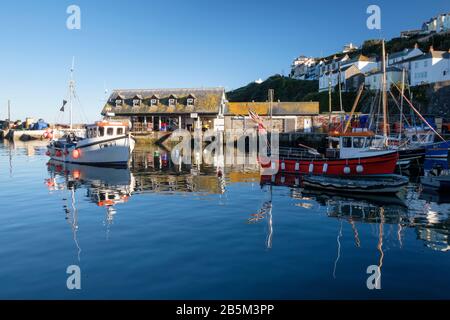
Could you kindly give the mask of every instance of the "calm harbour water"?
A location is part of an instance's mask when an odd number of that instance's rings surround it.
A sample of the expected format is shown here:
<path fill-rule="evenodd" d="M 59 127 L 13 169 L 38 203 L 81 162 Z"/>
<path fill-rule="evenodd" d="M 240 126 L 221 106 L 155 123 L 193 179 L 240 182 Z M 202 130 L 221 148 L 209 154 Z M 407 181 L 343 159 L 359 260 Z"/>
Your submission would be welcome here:
<path fill-rule="evenodd" d="M 351 199 L 341 196 L 309 193 L 299 188 L 281 185 L 296 184 L 295 178 L 277 177 L 278 187 L 263 186 L 255 166 L 235 166 L 218 175 L 215 167 L 173 168 L 164 151 L 138 149 L 135 153 L 133 168 L 125 170 L 69 166 L 48 163 L 44 144 L 0 144 L 0 298 L 5 299 L 363 299 L 450 298 L 450 256 L 449 221 L 450 205 L 440 196 L 421 192 L 413 183 L 402 199 L 392 198 Z M 66 268 L 71 265 L 79 265 L 82 273 L 82 290 L 68 291 Z M 366 269 L 372 265 L 381 266 L 381 290 L 368 290 Z M 271 200 L 274 209 L 257 214 Z"/>

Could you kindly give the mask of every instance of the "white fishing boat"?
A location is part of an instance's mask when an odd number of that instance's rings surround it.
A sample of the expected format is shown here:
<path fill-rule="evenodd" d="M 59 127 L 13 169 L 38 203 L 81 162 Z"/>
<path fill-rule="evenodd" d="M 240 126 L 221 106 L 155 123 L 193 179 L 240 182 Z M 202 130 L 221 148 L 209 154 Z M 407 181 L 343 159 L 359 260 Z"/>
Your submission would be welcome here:
<path fill-rule="evenodd" d="M 75 83 L 73 75 L 74 71 L 74 60 L 70 71 L 69 92 L 69 101 L 64 101 L 63 106 L 60 111 L 64 112 L 66 103 L 69 103 L 70 121 L 69 129 L 65 131 L 62 138 L 51 140 L 47 148 L 47 154 L 52 160 L 70 163 L 83 164 L 99 166 L 113 166 L 118 167 L 127 166 L 131 160 L 131 156 L 135 146 L 135 140 L 130 134 L 131 125 L 131 121 L 121 121 L 107 120 L 99 121 L 94 124 L 85 126 L 82 130 L 73 128 L 73 101 L 76 97 L 75 92 Z M 54 136 L 50 131 L 50 137 Z"/>
<path fill-rule="evenodd" d="M 119 121 L 105 120 L 86 126 L 86 133 L 85 137 L 80 137 L 72 133 L 68 133 L 64 138 L 57 140 L 51 141 L 47 148 L 47 155 L 53 160 L 64 162 L 102 166 L 127 166 L 131 158 L 135 145 L 135 141 L 130 132 L 130 127 L 129 123 Z"/>

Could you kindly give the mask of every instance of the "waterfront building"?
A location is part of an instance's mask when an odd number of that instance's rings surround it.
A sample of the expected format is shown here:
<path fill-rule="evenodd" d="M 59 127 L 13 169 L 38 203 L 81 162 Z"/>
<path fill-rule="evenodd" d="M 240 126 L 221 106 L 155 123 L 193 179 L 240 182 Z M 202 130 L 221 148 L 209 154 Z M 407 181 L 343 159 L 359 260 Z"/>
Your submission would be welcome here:
<path fill-rule="evenodd" d="M 281 132 L 287 133 L 300 132 L 312 132 L 314 127 L 314 118 L 319 115 L 319 102 L 274 102 L 272 110 L 272 126 Z M 266 125 L 269 126 L 270 108 L 269 102 L 231 102 L 226 104 L 225 115 L 225 125 L 226 129 L 241 130 L 256 128 L 255 122 L 248 116 L 250 111 L 254 112 L 265 119 Z"/>
<path fill-rule="evenodd" d="M 132 122 L 132 131 L 138 133 L 158 131 L 169 132 L 180 128 L 189 130 L 200 129 L 210 129 L 223 130 L 223 114 L 226 101 L 224 88 L 186 88 L 182 89 L 156 89 L 134 90 L 114 90 L 108 100 L 102 111 L 102 115 L 115 118 L 128 119 Z"/>

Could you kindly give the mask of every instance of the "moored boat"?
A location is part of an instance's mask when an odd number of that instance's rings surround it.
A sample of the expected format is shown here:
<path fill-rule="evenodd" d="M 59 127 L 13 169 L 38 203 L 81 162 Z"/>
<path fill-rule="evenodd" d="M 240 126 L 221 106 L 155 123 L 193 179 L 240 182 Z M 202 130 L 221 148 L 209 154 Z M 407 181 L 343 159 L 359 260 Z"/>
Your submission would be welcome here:
<path fill-rule="evenodd" d="M 303 179 L 303 186 L 306 188 L 317 189 L 336 192 L 367 193 L 394 194 L 400 192 L 403 188 L 407 186 L 409 182 L 408 178 L 398 175 L 378 175 L 380 176 L 361 177 L 345 178 L 341 177 L 319 176 L 305 176 Z"/>
<path fill-rule="evenodd" d="M 131 158 L 131 155 L 134 149 L 135 142 L 129 131 L 129 124 L 119 121 L 100 121 L 92 125 L 86 126 L 86 133 L 85 137 L 79 137 L 69 133 L 62 139 L 51 141 L 47 148 L 47 155 L 53 160 L 70 163 L 85 164 L 101 166 L 119 166 L 117 167 L 127 166 Z"/>
<path fill-rule="evenodd" d="M 397 165 L 398 157 L 398 152 L 388 152 L 380 154 L 376 150 L 374 155 L 370 156 L 369 150 L 365 157 L 348 159 L 332 158 L 297 158 L 293 156 L 289 157 L 280 156 L 278 160 L 264 159 L 260 158 L 261 165 L 263 169 L 271 169 L 279 172 L 299 174 L 314 174 L 342 176 L 359 176 L 372 175 L 393 174 Z"/>

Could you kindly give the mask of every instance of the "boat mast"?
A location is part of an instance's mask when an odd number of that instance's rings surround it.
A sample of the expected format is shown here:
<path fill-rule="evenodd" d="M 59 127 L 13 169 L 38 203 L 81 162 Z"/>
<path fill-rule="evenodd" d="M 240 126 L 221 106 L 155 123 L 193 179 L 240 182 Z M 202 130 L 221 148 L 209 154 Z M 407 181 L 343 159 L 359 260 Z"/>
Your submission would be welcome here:
<path fill-rule="evenodd" d="M 270 132 L 272 132 L 273 126 L 273 109 L 274 93 L 274 89 L 269 89 L 269 94 L 268 92 L 269 98 L 269 105 L 270 123 Z"/>
<path fill-rule="evenodd" d="M 403 110 L 404 100 L 405 82 L 405 68 L 403 68 L 402 71 L 402 80 L 401 97 L 400 116 L 399 136 L 399 140 L 401 140 L 402 136 L 403 124 Z"/>
<path fill-rule="evenodd" d="M 328 100 L 329 106 L 329 112 L 328 127 L 328 131 L 332 130 L 331 129 L 332 111 L 332 95 L 331 80 L 329 76 L 328 83 L 328 88 L 329 102 Z"/>
<path fill-rule="evenodd" d="M 341 77 L 341 65 L 339 61 L 339 71 L 338 75 L 339 79 L 338 83 L 339 85 L 339 91 L 340 107 L 340 111 L 342 112 L 344 111 L 343 107 L 342 96 Z"/>
<path fill-rule="evenodd" d="M 386 66 L 386 57 L 385 42 L 383 38 L 382 45 L 382 56 L 383 62 L 382 60 L 383 75 L 382 80 L 383 90 L 382 94 L 383 116 L 383 133 L 385 141 L 385 146 L 388 146 L 388 142 L 387 111 L 387 87 Z"/>
<path fill-rule="evenodd" d="M 8 100 L 8 121 L 11 121 L 11 102 L 12 101 Z"/>
<path fill-rule="evenodd" d="M 70 121 L 70 130 L 74 129 L 73 128 L 73 101 L 75 85 L 74 76 L 73 77 L 74 69 L 75 57 L 73 57 L 72 64 L 70 71 L 69 92 L 70 90 L 69 95 Z"/>

